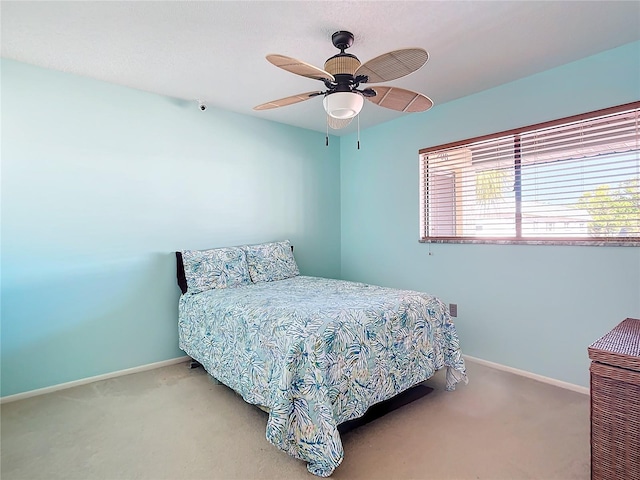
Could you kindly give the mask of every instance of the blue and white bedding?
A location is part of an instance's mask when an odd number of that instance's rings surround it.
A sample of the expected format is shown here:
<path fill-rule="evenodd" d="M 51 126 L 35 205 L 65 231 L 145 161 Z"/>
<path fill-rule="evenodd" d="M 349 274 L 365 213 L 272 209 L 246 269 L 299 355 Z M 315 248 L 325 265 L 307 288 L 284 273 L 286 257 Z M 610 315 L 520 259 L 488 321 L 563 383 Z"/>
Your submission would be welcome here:
<path fill-rule="evenodd" d="M 443 303 L 433 296 L 413 291 L 398 290 L 352 282 L 296 275 L 288 279 L 183 294 L 179 302 L 179 347 L 203 365 L 211 375 L 237 392 L 249 403 L 267 407 L 269 414 L 266 436 L 269 441 L 292 456 L 307 461 L 310 473 L 328 477 L 343 459 L 343 449 L 337 427 L 340 423 L 362 416 L 371 405 L 385 400 L 427 379 L 442 367 L 447 367 L 447 389 L 453 390 L 457 381 L 466 380 L 465 368 L 455 327 Z"/>

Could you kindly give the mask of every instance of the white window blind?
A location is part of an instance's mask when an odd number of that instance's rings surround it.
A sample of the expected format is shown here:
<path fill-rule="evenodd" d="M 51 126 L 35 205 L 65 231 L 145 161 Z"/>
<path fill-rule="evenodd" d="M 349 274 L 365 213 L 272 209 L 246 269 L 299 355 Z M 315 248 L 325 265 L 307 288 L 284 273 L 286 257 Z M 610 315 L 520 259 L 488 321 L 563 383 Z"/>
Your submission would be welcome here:
<path fill-rule="evenodd" d="M 421 241 L 510 241 L 526 243 L 598 243 L 631 245 L 640 243 L 640 101 L 632 104 L 534 126 L 420 151 Z"/>

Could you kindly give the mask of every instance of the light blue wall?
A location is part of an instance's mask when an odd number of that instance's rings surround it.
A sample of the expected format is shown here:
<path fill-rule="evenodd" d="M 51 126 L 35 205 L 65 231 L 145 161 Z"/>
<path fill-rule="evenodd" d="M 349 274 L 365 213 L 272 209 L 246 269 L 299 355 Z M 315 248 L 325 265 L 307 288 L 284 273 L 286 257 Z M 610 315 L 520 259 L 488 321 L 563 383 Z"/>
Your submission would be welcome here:
<path fill-rule="evenodd" d="M 7 60 L 0 62 L 2 86 L 1 352 L 2 396 L 181 356 L 176 336 L 177 300 L 173 251 L 291 238 L 302 273 L 366 281 L 378 284 L 429 291 L 459 305 L 458 328 L 467 354 L 578 384 L 588 385 L 586 346 L 628 315 L 640 317 L 640 248 L 461 245 L 431 245 L 418 244 L 418 149 L 640 99 L 640 43 L 636 43 L 443 105 L 361 132 L 361 150 L 357 152 L 355 135 L 332 140 L 330 147 L 324 147 L 324 135 L 211 108 L 203 114 L 193 104 Z"/>
<path fill-rule="evenodd" d="M 179 294 L 175 281 L 175 249 L 201 248 L 291 239 L 302 274 L 339 277 L 340 271 L 340 243 L 339 138 L 325 148 L 324 135 L 211 108 L 203 113 L 190 103 L 3 59 L 1 64 L 2 96 L 2 222 L 1 388 L 2 396 L 182 356 L 177 346 L 177 301 Z"/>
<path fill-rule="evenodd" d="M 342 278 L 430 292 L 439 296 L 448 303 L 458 303 L 457 323 L 465 354 L 584 386 L 589 383 L 587 346 L 626 317 L 640 317 L 640 248 L 628 247 L 510 246 L 447 244 L 430 246 L 419 243 L 419 149 L 635 101 L 640 99 L 640 41 L 436 107 L 426 113 L 409 115 L 361 133 L 361 151 L 355 149 L 355 136 L 341 138 L 341 196 Z"/>

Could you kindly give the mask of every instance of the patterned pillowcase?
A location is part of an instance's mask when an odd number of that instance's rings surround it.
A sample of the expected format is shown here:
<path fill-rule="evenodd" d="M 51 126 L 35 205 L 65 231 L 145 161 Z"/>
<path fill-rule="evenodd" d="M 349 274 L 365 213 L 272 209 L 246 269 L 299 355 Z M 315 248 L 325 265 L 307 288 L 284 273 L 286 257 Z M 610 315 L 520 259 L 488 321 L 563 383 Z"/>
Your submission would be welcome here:
<path fill-rule="evenodd" d="M 299 275 L 299 270 L 291 249 L 290 241 L 286 241 L 245 246 L 245 250 L 251 279 L 254 283 L 281 280 Z"/>
<path fill-rule="evenodd" d="M 228 247 L 202 251 L 190 250 L 182 251 L 182 255 L 186 279 L 189 293 L 199 293 L 210 289 L 234 287 L 251 283 L 247 261 L 244 250 L 239 247 Z"/>

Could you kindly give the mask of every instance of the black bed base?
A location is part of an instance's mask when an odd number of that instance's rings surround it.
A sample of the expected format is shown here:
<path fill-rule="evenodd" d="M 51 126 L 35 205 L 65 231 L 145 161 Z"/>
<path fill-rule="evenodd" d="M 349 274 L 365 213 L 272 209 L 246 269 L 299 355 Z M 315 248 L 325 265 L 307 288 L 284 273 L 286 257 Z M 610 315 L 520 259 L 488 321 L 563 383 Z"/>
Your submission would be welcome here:
<path fill-rule="evenodd" d="M 190 359 L 189 367 L 190 369 L 194 369 L 197 368 L 202 367 L 202 364 L 201 364 L 197 361 L 193 359 Z"/>
<path fill-rule="evenodd" d="M 338 430 L 341 435 L 346 433 L 381 417 L 399 408 L 423 397 L 432 392 L 433 388 L 429 387 L 422 383 L 420 383 L 408 389 L 385 401 L 372 405 L 363 416 L 355 419 L 344 422 L 338 425 Z"/>

